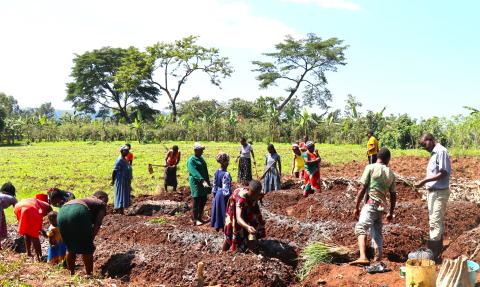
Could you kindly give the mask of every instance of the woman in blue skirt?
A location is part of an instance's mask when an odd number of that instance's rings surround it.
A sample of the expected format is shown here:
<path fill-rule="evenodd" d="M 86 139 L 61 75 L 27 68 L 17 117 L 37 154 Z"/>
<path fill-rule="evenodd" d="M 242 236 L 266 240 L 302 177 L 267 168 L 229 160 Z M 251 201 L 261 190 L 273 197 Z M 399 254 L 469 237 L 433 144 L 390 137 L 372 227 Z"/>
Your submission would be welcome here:
<path fill-rule="evenodd" d="M 214 177 L 213 188 L 214 200 L 212 205 L 211 220 L 211 226 L 215 228 L 218 231 L 223 230 L 225 223 L 226 209 L 227 203 L 231 193 L 232 187 L 232 179 L 230 174 L 227 170 L 229 163 L 229 155 L 225 153 L 221 152 L 216 157 L 217 162 L 222 166 L 215 172 Z"/>

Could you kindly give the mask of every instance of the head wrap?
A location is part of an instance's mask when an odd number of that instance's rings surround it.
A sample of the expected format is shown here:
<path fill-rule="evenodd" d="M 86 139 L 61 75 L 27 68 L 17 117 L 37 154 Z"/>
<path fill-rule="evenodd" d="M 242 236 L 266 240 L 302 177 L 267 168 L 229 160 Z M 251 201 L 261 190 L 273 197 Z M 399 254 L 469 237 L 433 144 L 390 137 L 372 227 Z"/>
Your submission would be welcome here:
<path fill-rule="evenodd" d="M 315 145 L 314 144 L 312 141 L 307 141 L 309 142 L 305 142 L 307 143 L 305 144 L 307 148 L 309 148 Z"/>
<path fill-rule="evenodd" d="M 37 199 L 44 202 L 49 203 L 48 196 L 47 194 L 36 194 L 35 197 Z"/>
<path fill-rule="evenodd" d="M 220 153 L 216 155 L 216 161 L 221 164 L 224 164 L 229 161 L 229 156 L 228 154 L 224 152 L 220 152 Z"/>

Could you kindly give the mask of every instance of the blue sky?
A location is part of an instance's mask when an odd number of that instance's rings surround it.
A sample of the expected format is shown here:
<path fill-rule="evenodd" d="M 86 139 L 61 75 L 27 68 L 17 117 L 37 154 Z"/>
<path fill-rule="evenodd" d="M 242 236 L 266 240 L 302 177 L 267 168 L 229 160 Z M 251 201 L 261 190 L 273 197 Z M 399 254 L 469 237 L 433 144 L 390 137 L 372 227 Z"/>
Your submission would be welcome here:
<path fill-rule="evenodd" d="M 108 0 L 63 1 L 59 0 L 34 1 L 0 1 L 0 28 L 3 43 L 0 47 L 0 90 L 17 98 L 22 107 L 33 107 L 50 100 L 58 109 L 70 109 L 70 104 L 63 101 L 74 54 L 105 46 L 131 46 L 144 47 L 158 41 L 170 41 L 190 34 L 199 35 L 201 44 L 220 48 L 221 53 L 229 57 L 236 71 L 231 78 L 224 80 L 221 90 L 210 85 L 204 76 L 196 75 L 186 84 L 182 100 L 197 96 L 222 100 L 235 97 L 253 99 L 260 95 L 280 96 L 285 94 L 281 86 L 275 89 L 259 90 L 250 61 L 262 58 L 261 53 L 270 51 L 287 33 L 299 38 L 312 31 L 323 38 L 334 37 L 342 39 L 350 46 L 346 53 L 347 65 L 339 68 L 338 72 L 328 74 L 329 87 L 333 94 L 333 101 L 329 104 L 334 108 L 344 108 L 347 94 L 352 93 L 363 105 L 362 110 L 379 110 L 386 105 L 388 114 L 408 113 L 417 118 L 436 116 L 449 116 L 467 112 L 461 107 L 466 105 L 480 108 L 478 103 L 480 58 L 478 54 L 480 43 L 478 36 L 480 1 L 418 1 L 296 0 L 231 1 L 209 0 L 198 1 Z M 155 107 L 164 108 L 168 104 L 164 96 Z"/>

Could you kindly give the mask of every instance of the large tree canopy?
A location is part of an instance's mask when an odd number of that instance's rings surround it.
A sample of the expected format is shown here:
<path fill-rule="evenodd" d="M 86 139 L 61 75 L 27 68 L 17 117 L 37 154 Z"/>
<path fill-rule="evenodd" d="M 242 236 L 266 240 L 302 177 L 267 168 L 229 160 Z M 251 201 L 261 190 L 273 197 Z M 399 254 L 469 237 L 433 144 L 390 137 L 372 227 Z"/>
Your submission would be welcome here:
<path fill-rule="evenodd" d="M 151 81 L 163 92 L 169 97 L 172 110 L 172 119 L 176 122 L 177 112 L 177 99 L 183 86 L 189 78 L 195 71 L 199 71 L 208 75 L 210 81 L 213 85 L 220 86 L 221 79 L 228 77 L 233 73 L 233 69 L 230 65 L 228 58 L 220 56 L 218 48 L 206 48 L 196 44 L 198 37 L 190 36 L 171 43 L 167 43 L 161 42 L 146 48 L 149 54 L 153 65 L 153 69 L 157 72 L 155 76 L 155 80 L 151 77 Z"/>
<path fill-rule="evenodd" d="M 72 102 L 74 107 L 77 111 L 88 113 L 108 114 L 112 113 L 116 114 L 120 114 L 123 119 L 127 121 L 131 120 L 129 113 L 132 107 L 148 107 L 149 102 L 156 103 L 159 90 L 150 82 L 152 70 L 152 67 L 147 58 L 146 54 L 133 47 L 127 49 L 119 48 L 104 47 L 104 48 L 87 52 L 81 55 L 76 55 L 71 75 L 73 81 L 67 84 L 67 95 L 66 100 Z"/>
<path fill-rule="evenodd" d="M 0 108 L 3 112 L 6 117 L 10 117 L 16 115 L 20 113 L 20 108 L 16 99 L 12 96 L 8 96 L 4 93 L 0 91 Z"/>
<path fill-rule="evenodd" d="M 314 34 L 308 34 L 307 38 L 298 40 L 288 35 L 284 41 L 275 46 L 276 52 L 264 53 L 264 55 L 273 58 L 273 62 L 253 61 L 253 64 L 258 67 L 252 71 L 261 73 L 256 78 L 260 83 L 260 88 L 267 88 L 273 85 L 278 85 L 281 80 L 289 84 L 286 90 L 288 95 L 277 108 L 280 112 L 285 107 L 299 89 L 303 89 L 303 104 L 310 106 L 316 104 L 323 108 L 327 108 L 327 101 L 331 100 L 331 92 L 326 88 L 327 80 L 324 72 L 337 70 L 337 66 L 346 64 L 344 54 L 347 46 L 342 45 L 343 41 L 336 38 L 332 38 L 324 40 Z"/>

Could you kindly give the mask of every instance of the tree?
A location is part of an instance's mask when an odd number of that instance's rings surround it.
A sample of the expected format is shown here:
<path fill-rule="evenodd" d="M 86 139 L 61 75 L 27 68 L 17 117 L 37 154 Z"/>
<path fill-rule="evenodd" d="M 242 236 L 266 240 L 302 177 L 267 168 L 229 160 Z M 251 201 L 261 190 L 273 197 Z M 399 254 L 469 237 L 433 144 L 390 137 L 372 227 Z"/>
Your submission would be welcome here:
<path fill-rule="evenodd" d="M 177 110 L 176 103 L 182 87 L 193 73 L 197 71 L 203 72 L 208 75 L 212 84 L 220 87 L 221 79 L 231 76 L 233 70 L 227 57 L 221 57 L 217 48 L 206 48 L 195 44 L 198 38 L 195 36 L 188 36 L 188 37 L 178 40 L 173 43 L 168 43 L 160 42 L 146 48 L 151 58 L 153 71 L 158 71 L 158 76 L 161 80 L 154 81 L 152 76 L 150 79 L 153 84 L 168 96 L 171 104 L 172 114 L 172 120 L 175 122 L 177 118 Z"/>
<path fill-rule="evenodd" d="M 261 73 L 256 78 L 260 83 L 260 88 L 267 88 L 273 85 L 277 85 L 281 81 L 291 83 L 286 89 L 288 95 L 277 108 L 280 112 L 303 85 L 303 101 L 304 105 L 312 106 L 316 104 L 323 108 L 327 107 L 326 102 L 331 100 L 331 92 L 326 88 L 327 80 L 325 74 L 328 71 L 336 71 L 338 65 L 346 65 L 345 61 L 344 52 L 348 46 L 342 46 L 343 41 L 336 38 L 332 38 L 324 40 L 314 34 L 308 34 L 307 38 L 297 40 L 288 35 L 284 41 L 275 46 L 277 52 L 265 53 L 263 55 L 273 58 L 273 62 L 252 61 L 252 63 L 258 67 L 252 71 Z"/>
<path fill-rule="evenodd" d="M 145 53 L 140 51 L 136 47 L 131 47 L 127 49 L 119 48 L 104 47 L 104 48 L 87 52 L 81 55 L 76 55 L 71 75 L 73 81 L 67 84 L 67 94 L 66 101 L 71 101 L 75 109 L 80 112 L 103 115 L 107 114 L 111 111 L 114 113 L 119 113 L 125 121 L 130 122 L 130 116 L 127 108 L 132 105 L 135 107 L 148 105 L 149 102 L 156 103 L 159 90 L 150 83 L 152 68 Z"/>
<path fill-rule="evenodd" d="M 4 111 L 5 117 L 10 117 L 14 115 L 18 115 L 20 112 L 20 108 L 16 99 L 12 96 L 8 96 L 4 93 L 0 91 L 0 109 Z"/>
<path fill-rule="evenodd" d="M 48 119 L 54 119 L 55 117 L 55 109 L 52 105 L 51 102 L 47 102 L 47 103 L 42 104 L 39 108 L 35 109 L 35 114 L 40 117 L 45 116 L 47 120 Z"/>

